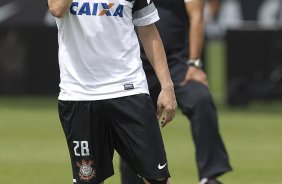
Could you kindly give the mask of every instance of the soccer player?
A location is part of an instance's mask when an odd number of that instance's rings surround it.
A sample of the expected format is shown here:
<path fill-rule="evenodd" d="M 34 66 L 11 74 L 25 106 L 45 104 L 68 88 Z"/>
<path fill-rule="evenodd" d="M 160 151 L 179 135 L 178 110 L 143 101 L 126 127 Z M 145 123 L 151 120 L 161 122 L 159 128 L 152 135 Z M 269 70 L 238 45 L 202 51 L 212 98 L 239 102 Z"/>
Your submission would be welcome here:
<path fill-rule="evenodd" d="M 219 184 L 217 177 L 231 170 L 227 153 L 219 132 L 216 108 L 208 87 L 208 83 L 205 72 L 201 69 L 201 62 L 200 58 L 203 41 L 203 16 L 204 0 L 155 0 L 154 2 L 158 10 L 161 19 L 156 24 L 162 38 L 167 56 L 169 68 L 175 88 L 175 93 L 179 106 L 184 114 L 190 119 L 193 138 L 196 150 L 196 159 L 199 176 L 199 184 Z M 158 80 L 143 51 L 142 52 L 142 59 L 144 63 L 144 67 L 147 77 L 150 93 L 155 103 L 157 99 L 157 94 L 160 89 Z M 121 160 L 121 172 L 123 184 L 137 184 L 139 179 L 136 174 Z"/>
<path fill-rule="evenodd" d="M 114 173 L 112 163 L 114 148 L 128 164 L 146 183 L 155 184 L 166 184 L 169 177 L 168 164 L 157 118 L 165 111 L 165 117 L 162 121 L 162 127 L 174 118 L 176 103 L 172 81 L 170 77 L 165 54 L 158 32 L 154 24 L 159 18 L 158 13 L 151 0 L 48 0 L 49 9 L 55 18 L 58 29 L 60 80 L 59 109 L 59 115 L 67 141 L 73 170 L 73 183 L 78 184 L 100 184 Z M 140 56 L 140 49 L 137 36 L 134 30 L 136 25 L 146 53 L 160 81 L 162 89 L 159 94 L 157 115 L 148 92 L 148 87 Z"/>

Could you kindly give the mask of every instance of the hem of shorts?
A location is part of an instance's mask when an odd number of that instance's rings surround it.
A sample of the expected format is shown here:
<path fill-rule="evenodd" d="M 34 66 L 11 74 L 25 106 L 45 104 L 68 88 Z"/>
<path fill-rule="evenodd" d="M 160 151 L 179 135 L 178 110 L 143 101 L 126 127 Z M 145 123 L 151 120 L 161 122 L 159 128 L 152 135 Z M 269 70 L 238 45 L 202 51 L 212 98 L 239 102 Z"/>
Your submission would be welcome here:
<path fill-rule="evenodd" d="M 99 184 L 103 182 L 107 179 L 113 176 L 114 174 L 115 173 L 110 173 L 112 174 L 107 175 L 104 177 L 103 178 L 105 179 L 98 180 L 92 183 L 95 184 Z"/>
<path fill-rule="evenodd" d="M 168 173 L 156 175 L 139 175 L 143 178 L 148 179 L 155 179 L 170 178 L 171 177 L 169 173 L 168 171 Z"/>
<path fill-rule="evenodd" d="M 150 93 L 146 90 L 135 90 L 128 92 L 119 93 L 112 95 L 114 94 L 104 95 L 74 95 L 62 94 L 60 93 L 58 97 L 58 100 L 65 101 L 92 101 L 101 100 L 112 99 L 129 96 L 141 94 L 148 94 Z"/>
<path fill-rule="evenodd" d="M 200 180 L 204 178 L 216 178 L 221 176 L 229 172 L 233 171 L 232 167 L 230 166 L 226 166 L 228 167 L 223 167 L 214 171 L 210 172 L 207 172 L 199 177 Z"/>

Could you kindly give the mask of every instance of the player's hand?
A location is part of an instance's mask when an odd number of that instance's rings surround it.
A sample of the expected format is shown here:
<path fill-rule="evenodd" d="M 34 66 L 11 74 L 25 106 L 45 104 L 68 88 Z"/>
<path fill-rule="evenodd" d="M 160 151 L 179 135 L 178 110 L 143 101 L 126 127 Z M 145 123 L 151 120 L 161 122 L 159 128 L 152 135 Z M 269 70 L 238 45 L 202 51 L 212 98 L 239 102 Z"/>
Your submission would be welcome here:
<path fill-rule="evenodd" d="M 158 98 L 157 105 L 157 117 L 162 127 L 163 127 L 168 123 L 173 120 L 174 116 L 175 116 L 175 112 L 177 105 L 173 87 L 169 87 L 167 88 L 163 88 L 160 93 Z"/>
<path fill-rule="evenodd" d="M 205 85 L 206 86 L 208 86 L 208 82 L 207 78 L 206 73 L 202 70 L 193 66 L 189 66 L 189 68 L 188 69 L 184 80 L 181 84 L 181 85 L 185 85 L 187 82 L 192 80 L 195 81 L 199 82 Z"/>

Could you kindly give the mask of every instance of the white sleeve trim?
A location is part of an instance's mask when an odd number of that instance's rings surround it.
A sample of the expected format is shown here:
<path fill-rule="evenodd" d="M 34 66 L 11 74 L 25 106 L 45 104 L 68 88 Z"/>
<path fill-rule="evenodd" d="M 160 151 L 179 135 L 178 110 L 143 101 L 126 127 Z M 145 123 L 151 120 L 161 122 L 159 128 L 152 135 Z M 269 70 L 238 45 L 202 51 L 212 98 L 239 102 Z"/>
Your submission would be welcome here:
<path fill-rule="evenodd" d="M 187 3 L 195 0 L 184 0 L 185 3 Z"/>
<path fill-rule="evenodd" d="M 160 19 L 158 13 L 158 12 L 156 9 L 155 11 L 151 13 L 144 17 L 136 19 L 133 20 L 134 25 L 137 26 L 144 26 L 152 24 L 156 22 Z"/>

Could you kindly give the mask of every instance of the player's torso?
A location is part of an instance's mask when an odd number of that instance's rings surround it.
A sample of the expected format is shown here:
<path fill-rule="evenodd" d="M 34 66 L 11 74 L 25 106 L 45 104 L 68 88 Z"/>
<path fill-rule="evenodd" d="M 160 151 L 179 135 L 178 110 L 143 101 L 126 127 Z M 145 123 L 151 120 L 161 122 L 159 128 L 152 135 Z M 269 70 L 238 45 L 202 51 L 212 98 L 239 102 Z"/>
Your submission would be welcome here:
<path fill-rule="evenodd" d="M 132 14 L 133 2 L 129 0 L 75 0 L 71 3 L 68 14 L 62 19 L 57 19 L 57 23 L 59 30 L 59 41 L 60 45 L 59 52 L 61 77 L 61 81 L 60 85 L 61 89 L 60 99 L 65 99 L 70 100 L 75 99 L 90 100 L 105 99 L 130 94 L 134 90 L 140 88 L 144 89 L 146 85 L 145 78 L 139 66 L 141 62 L 139 56 L 139 47 L 132 20 Z M 147 90 L 140 90 L 143 92 Z"/>
<path fill-rule="evenodd" d="M 57 22 L 59 27 L 63 30 L 60 34 L 64 34 L 62 38 L 68 38 L 68 40 L 63 40 L 64 44 L 74 48 L 77 53 L 81 56 L 83 61 L 96 58 L 100 60 L 111 60 L 124 54 L 124 50 L 128 49 L 132 46 L 125 42 L 132 42 L 135 38 L 133 31 L 134 26 L 132 20 L 132 11 L 133 3 L 126 0 L 74 0 L 70 6 L 69 11 L 65 17 Z"/>

